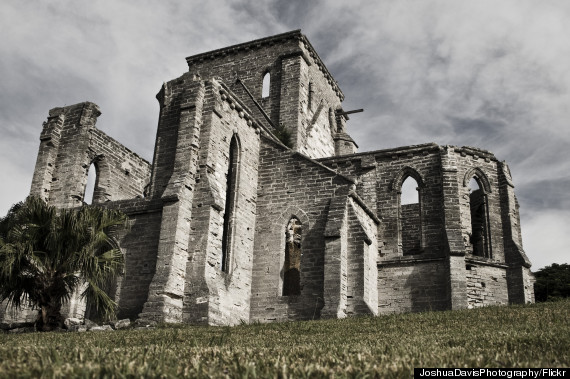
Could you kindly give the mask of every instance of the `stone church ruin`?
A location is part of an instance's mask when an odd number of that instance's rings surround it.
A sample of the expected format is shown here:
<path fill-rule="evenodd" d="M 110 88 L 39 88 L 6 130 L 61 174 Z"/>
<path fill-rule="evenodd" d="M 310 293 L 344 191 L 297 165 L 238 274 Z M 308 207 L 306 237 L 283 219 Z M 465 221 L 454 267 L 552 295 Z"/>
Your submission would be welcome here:
<path fill-rule="evenodd" d="M 31 192 L 57 207 L 78 207 L 84 202 L 88 169 L 95 167 L 96 179 L 92 203 L 124 211 L 130 218 L 130 229 L 116 237 L 125 258 L 125 270 L 113 290 L 119 306 L 118 317 L 161 322 L 226 325 L 242 322 L 261 322 L 345 317 L 351 315 L 453 309 L 534 301 L 530 263 L 522 248 L 518 203 L 508 166 L 488 151 L 470 147 L 441 146 L 432 143 L 359 153 L 346 128 L 350 112 L 342 109 L 343 93 L 305 36 L 299 31 L 294 31 L 188 57 L 189 72 L 164 84 L 157 95 L 160 108 L 153 162 L 148 162 L 96 128 L 99 106 L 89 102 L 52 109 L 43 127 Z M 66 306 L 69 315 L 82 317 L 86 306 L 76 299 Z M 415 189 L 415 200 L 407 204 L 403 199 L 405 182 Z M 4 319 L 23 317 L 1 307 Z M 289 135 L 289 147 L 280 139 L 278 135 Z"/>

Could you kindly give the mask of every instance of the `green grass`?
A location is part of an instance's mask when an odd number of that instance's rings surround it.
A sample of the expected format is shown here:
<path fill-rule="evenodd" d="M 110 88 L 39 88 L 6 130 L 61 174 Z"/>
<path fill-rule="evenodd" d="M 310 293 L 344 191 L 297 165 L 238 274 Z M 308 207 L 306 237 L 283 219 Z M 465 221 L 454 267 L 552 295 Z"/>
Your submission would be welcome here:
<path fill-rule="evenodd" d="M 164 326 L 153 330 L 125 330 L 112 332 L 0 334 L 0 377 L 243 377 L 320 377 L 324 376 L 347 377 L 411 377 L 414 367 L 568 367 L 570 346 L 570 300 L 524 306 L 492 307 L 474 310 L 423 313 L 317 321 L 244 325 L 229 327 Z"/>

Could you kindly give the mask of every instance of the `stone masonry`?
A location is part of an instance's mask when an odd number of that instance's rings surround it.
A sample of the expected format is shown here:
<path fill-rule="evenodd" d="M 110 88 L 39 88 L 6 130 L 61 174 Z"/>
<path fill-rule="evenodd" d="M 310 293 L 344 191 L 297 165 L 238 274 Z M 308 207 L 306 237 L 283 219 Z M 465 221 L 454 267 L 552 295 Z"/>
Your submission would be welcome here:
<path fill-rule="evenodd" d="M 52 109 L 43 127 L 31 191 L 57 207 L 75 207 L 83 204 L 89 167 L 94 166 L 97 176 L 92 203 L 124 211 L 130 218 L 130 229 L 115 237 L 127 261 L 125 269 L 112 291 L 120 307 L 118 317 L 159 322 L 228 325 L 244 322 L 260 322 L 345 317 L 351 315 L 451 309 L 534 301 L 530 263 L 522 248 L 518 206 L 508 166 L 488 151 L 470 147 L 440 146 L 433 143 L 360 153 L 346 130 L 348 117 L 341 104 L 345 96 L 305 36 L 298 30 L 189 57 L 189 71 L 163 85 L 158 94 L 160 113 L 152 165 L 96 128 L 99 106 L 88 102 Z M 417 183 L 418 203 L 402 205 L 402 185 L 410 176 Z M 68 315 L 82 317 L 86 306 L 76 297 L 67 306 Z M 0 318 L 14 320 L 27 315 L 1 310 Z M 276 136 L 285 129 L 291 136 L 288 147 Z M 478 189 L 469 187 L 474 178 Z"/>

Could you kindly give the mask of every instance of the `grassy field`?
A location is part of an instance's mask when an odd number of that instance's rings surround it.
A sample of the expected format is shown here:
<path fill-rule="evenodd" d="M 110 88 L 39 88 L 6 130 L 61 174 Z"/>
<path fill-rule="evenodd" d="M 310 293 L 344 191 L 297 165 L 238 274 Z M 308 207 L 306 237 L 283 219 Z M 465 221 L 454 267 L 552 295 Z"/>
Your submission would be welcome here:
<path fill-rule="evenodd" d="M 474 310 L 420 313 L 375 317 L 363 317 L 335 320 L 245 325 L 225 327 L 162 326 L 153 330 L 124 330 L 111 332 L 0 334 L 0 377 L 216 377 L 320 377 L 324 376 L 347 377 L 411 377 L 414 367 L 570 367 L 570 301 L 522 306 L 492 307 Z"/>

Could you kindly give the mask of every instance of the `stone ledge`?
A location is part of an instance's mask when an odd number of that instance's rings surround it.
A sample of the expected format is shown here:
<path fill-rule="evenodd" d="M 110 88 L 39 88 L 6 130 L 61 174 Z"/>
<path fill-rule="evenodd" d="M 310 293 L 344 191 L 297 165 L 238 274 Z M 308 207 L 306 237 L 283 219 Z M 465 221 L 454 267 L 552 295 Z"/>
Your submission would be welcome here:
<path fill-rule="evenodd" d="M 481 257 L 473 256 L 466 256 L 465 260 L 467 264 L 468 263 L 479 265 L 494 267 L 501 268 L 505 268 L 505 269 L 509 267 L 507 264 L 489 260 L 485 258 Z"/>
<path fill-rule="evenodd" d="M 376 264 L 378 268 L 391 266 L 398 265 L 411 265 L 421 263 L 445 262 L 446 258 L 444 257 L 427 257 L 423 258 L 409 257 L 400 257 L 398 258 L 380 262 Z"/>

